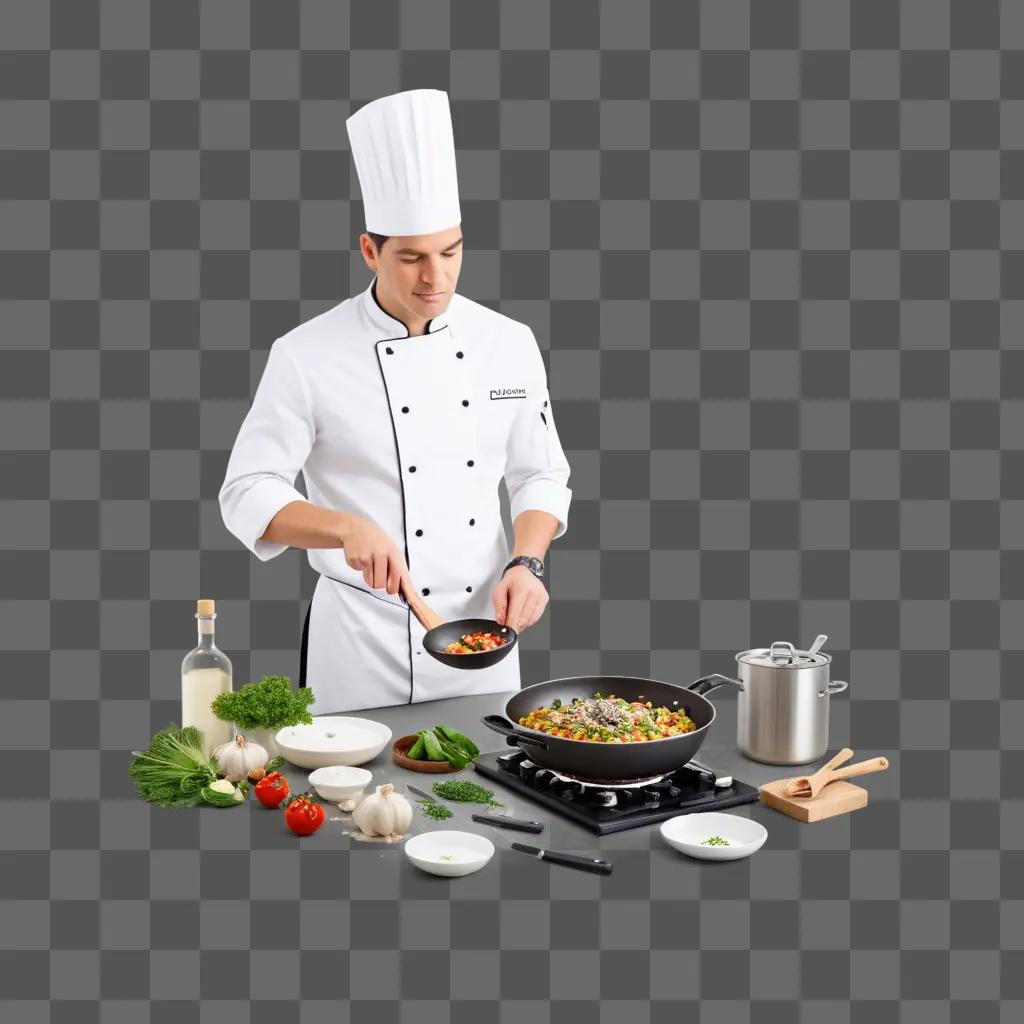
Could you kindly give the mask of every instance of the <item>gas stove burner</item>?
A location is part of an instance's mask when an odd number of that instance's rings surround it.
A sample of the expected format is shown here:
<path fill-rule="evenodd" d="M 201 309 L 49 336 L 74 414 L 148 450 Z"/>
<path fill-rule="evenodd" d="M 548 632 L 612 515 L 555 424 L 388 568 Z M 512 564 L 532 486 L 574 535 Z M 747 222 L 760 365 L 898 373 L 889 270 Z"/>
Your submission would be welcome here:
<path fill-rule="evenodd" d="M 652 785 L 662 781 L 669 776 L 663 775 L 621 780 L 592 778 L 562 774 L 551 769 L 552 774 L 563 781 L 569 783 L 575 783 L 586 788 L 601 790 L 634 789 Z"/>
<path fill-rule="evenodd" d="M 481 774 L 506 786 L 525 798 L 533 799 L 599 834 L 650 824 L 683 813 L 727 808 L 757 801 L 758 789 L 724 775 L 719 776 L 707 765 L 692 762 L 666 774 L 638 779 L 597 779 L 572 776 L 543 767 L 530 760 L 522 750 L 481 754 L 474 766 Z"/>

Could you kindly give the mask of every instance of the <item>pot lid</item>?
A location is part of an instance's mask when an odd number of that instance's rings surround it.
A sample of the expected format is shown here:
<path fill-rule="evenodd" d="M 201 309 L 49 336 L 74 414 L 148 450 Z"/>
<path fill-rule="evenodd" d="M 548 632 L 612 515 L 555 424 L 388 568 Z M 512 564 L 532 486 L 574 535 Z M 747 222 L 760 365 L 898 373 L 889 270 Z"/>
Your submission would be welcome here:
<path fill-rule="evenodd" d="M 771 668 L 802 668 L 829 664 L 832 658 L 828 655 L 797 650 L 791 642 L 776 641 L 769 648 L 753 649 L 736 655 L 736 661 L 752 665 Z"/>

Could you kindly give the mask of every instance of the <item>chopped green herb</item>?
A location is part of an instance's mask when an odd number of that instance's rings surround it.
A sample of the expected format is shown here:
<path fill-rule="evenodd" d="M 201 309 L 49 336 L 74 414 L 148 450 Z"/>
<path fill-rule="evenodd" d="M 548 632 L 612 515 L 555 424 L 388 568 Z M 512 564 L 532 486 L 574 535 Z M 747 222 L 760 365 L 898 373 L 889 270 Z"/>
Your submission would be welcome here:
<path fill-rule="evenodd" d="M 433 793 L 438 797 L 457 802 L 468 802 L 485 804 L 491 806 L 504 806 L 499 802 L 495 801 L 493 791 L 469 781 L 457 779 L 438 783 L 434 783 L 432 787 Z"/>
<path fill-rule="evenodd" d="M 701 841 L 700 845 L 705 846 L 713 846 L 722 847 L 731 845 L 727 839 L 717 835 L 707 837 Z"/>
<path fill-rule="evenodd" d="M 425 800 L 417 800 L 424 815 L 433 820 L 439 821 L 444 820 L 453 816 L 451 811 L 443 804 Z"/>

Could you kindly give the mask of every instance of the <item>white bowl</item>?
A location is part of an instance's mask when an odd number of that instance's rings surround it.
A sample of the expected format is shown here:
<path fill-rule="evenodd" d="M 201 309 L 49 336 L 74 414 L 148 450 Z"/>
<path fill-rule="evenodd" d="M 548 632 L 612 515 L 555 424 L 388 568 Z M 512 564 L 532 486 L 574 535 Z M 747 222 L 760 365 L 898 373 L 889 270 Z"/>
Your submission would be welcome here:
<path fill-rule="evenodd" d="M 323 799 L 329 802 L 336 803 L 357 798 L 363 793 L 372 776 L 371 772 L 362 768 L 339 765 L 332 765 L 316 769 L 309 776 L 309 783 Z"/>
<path fill-rule="evenodd" d="M 748 857 L 762 847 L 767 837 L 767 831 L 761 824 L 751 819 L 721 812 L 683 814 L 666 820 L 660 826 L 662 837 L 675 849 L 694 858 L 710 860 L 732 860 Z M 729 846 L 704 846 L 701 841 L 710 836 L 719 836 L 729 841 Z"/>
<path fill-rule="evenodd" d="M 322 716 L 312 723 L 283 728 L 277 732 L 275 739 L 280 755 L 296 766 L 311 769 L 334 766 L 352 766 L 362 764 L 375 758 L 391 740 L 392 732 L 386 725 L 368 719 L 344 716 Z"/>
<path fill-rule="evenodd" d="M 439 830 L 416 835 L 405 842 L 405 854 L 420 869 L 436 875 L 449 877 L 464 876 L 479 870 L 489 862 L 495 851 L 494 845 L 487 838 L 471 833 L 452 830 Z"/>

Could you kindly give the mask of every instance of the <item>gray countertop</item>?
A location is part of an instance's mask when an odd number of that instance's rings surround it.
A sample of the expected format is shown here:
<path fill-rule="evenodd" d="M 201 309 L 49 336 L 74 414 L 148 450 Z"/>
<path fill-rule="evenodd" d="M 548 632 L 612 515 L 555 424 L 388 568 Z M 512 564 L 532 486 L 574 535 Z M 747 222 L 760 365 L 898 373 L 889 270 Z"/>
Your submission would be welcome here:
<path fill-rule="evenodd" d="M 502 833 L 512 838 L 564 851 L 661 850 L 684 861 L 661 839 L 657 823 L 601 836 L 469 768 L 457 773 L 436 775 L 411 771 L 394 764 L 390 742 L 374 760 L 363 765 L 374 776 L 366 792 L 388 781 L 413 799 L 404 786 L 410 782 L 429 792 L 433 781 L 464 777 L 492 789 L 510 814 L 545 822 L 545 831 L 536 837 L 509 832 Z M 481 723 L 482 715 L 503 711 L 512 693 L 494 693 L 361 711 L 351 714 L 381 722 L 391 728 L 394 739 L 439 724 L 449 725 L 470 736 L 483 751 L 510 750 L 502 738 Z M 797 773 L 798 769 L 760 764 L 741 756 L 735 746 L 735 698 L 715 701 L 717 717 L 698 757 L 717 771 L 754 786 Z M 765 849 L 773 847 L 773 836 L 786 847 L 841 848 L 849 844 L 850 814 L 806 826 L 756 803 L 730 809 L 729 813 L 752 817 L 764 824 L 770 834 Z M 417 806 L 409 835 L 440 829 L 461 829 L 494 838 L 492 829 L 472 821 L 469 815 L 483 807 L 451 805 L 455 816 L 439 823 L 425 817 Z M 337 843 L 338 833 L 351 829 L 350 818 L 329 804 L 327 825 L 305 843 Z M 285 769 L 294 789 L 307 787 L 307 773 L 289 764 Z M 868 784 L 872 797 L 882 796 L 892 783 L 878 775 Z M 345 838 L 355 848 L 399 848 L 399 844 L 366 843 Z M 817 765 L 808 765 L 798 771 L 812 770 Z M 875 753 L 858 751 L 858 757 Z"/>

